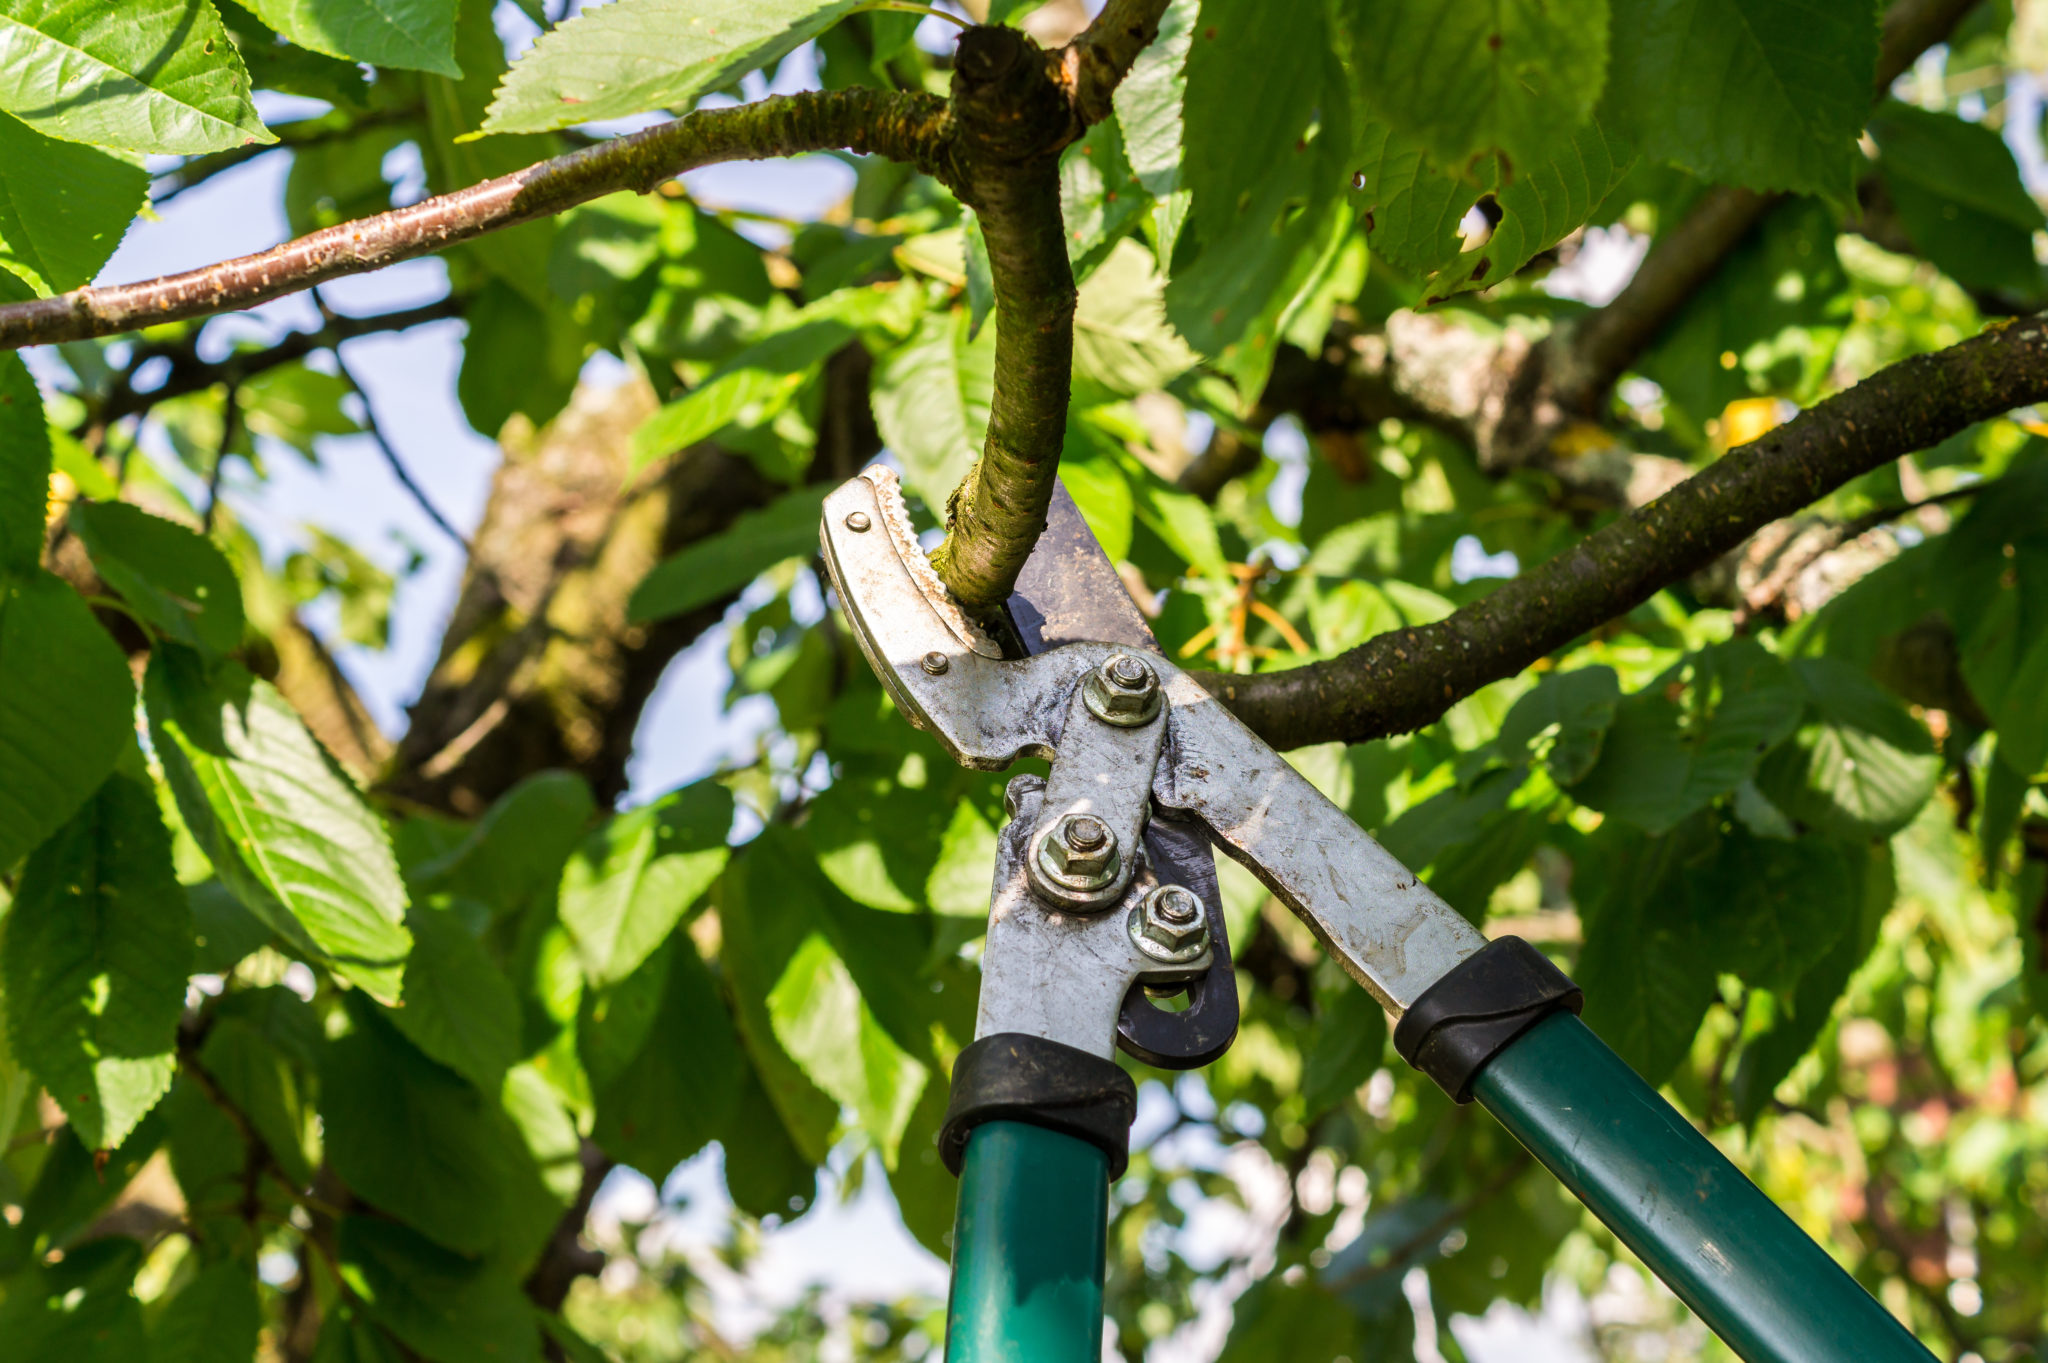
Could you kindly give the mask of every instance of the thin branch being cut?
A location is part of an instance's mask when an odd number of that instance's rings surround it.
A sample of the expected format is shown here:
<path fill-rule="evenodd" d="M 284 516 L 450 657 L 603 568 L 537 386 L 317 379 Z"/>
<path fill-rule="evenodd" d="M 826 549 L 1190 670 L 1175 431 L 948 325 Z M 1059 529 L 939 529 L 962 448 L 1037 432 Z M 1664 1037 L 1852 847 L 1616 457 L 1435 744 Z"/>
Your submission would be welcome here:
<path fill-rule="evenodd" d="M 1203 683 L 1273 746 L 1284 749 L 1328 740 L 1360 741 L 1418 729 L 1491 681 L 1507 677 L 1702 568 L 1768 523 L 1795 512 L 1858 475 L 1938 442 L 1978 421 L 2048 399 L 2048 320 L 2033 318 L 1999 326 L 1941 352 L 1911 357 L 1818 404 L 1757 441 L 1736 449 L 1660 498 L 1599 530 L 1574 547 L 1435 624 L 1383 634 L 1333 659 L 1285 671 L 1249 676 L 1205 674 Z"/>
<path fill-rule="evenodd" d="M 883 154 L 933 172 L 950 125 L 944 104 L 929 95 L 852 89 L 773 97 L 754 104 L 698 112 L 418 204 L 319 231 L 265 252 L 138 284 L 77 290 L 53 297 L 0 306 L 0 349 L 110 335 L 172 321 L 246 308 L 338 277 L 371 271 L 556 212 L 619 190 L 646 192 L 679 173 L 715 162 L 783 157 L 832 148 Z"/>
<path fill-rule="evenodd" d="M 1060 204 L 1059 153 L 1110 109 L 1110 95 L 1144 45 L 1154 38 L 1167 0 L 1114 0 L 1070 46 L 1048 54 L 1018 30 L 997 26 L 976 27 L 963 36 L 956 53 L 952 108 L 955 133 L 943 179 L 977 214 L 990 257 L 997 335 L 991 417 L 980 457 L 948 501 L 946 539 L 930 556 L 941 579 L 969 612 L 984 616 L 1001 608 L 1044 525 L 1066 429 L 1076 297 Z"/>

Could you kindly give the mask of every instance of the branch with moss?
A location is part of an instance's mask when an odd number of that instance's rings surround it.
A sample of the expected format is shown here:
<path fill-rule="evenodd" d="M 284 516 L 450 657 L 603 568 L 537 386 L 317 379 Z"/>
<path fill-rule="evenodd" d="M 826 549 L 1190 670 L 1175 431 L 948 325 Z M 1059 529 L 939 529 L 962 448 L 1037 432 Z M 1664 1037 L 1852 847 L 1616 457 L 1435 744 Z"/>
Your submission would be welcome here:
<path fill-rule="evenodd" d="M 1331 740 L 1360 741 L 1420 729 L 1474 691 L 1523 669 L 1698 571 L 1772 521 L 1792 514 L 1852 479 L 2011 409 L 2048 400 L 2048 320 L 2003 323 L 1946 350 L 1905 359 L 1806 411 L 1755 442 L 1739 447 L 1665 495 L 1604 527 L 1575 546 L 1435 624 L 1385 633 L 1333 659 L 1283 671 L 1249 676 L 1203 674 L 1203 683 L 1267 741 L 1282 749 Z"/>
<path fill-rule="evenodd" d="M 268 251 L 137 284 L 79 289 L 53 297 L 0 306 L 0 349 L 113 335 L 150 326 L 247 308 L 336 278 L 383 268 L 623 190 L 646 193 L 679 173 L 718 162 L 785 157 L 829 148 L 884 155 L 935 173 L 950 125 L 944 103 L 929 95 L 851 89 L 780 96 L 733 108 L 705 110 L 397 210 L 323 229 Z"/>

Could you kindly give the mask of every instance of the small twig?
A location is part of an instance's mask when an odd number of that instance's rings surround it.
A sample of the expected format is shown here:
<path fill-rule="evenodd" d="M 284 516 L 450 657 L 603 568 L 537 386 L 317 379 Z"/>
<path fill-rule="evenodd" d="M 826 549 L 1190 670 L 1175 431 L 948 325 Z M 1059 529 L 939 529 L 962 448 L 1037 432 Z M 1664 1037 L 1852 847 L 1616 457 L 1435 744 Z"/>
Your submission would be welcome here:
<path fill-rule="evenodd" d="M 466 555 L 473 549 L 467 538 L 442 514 L 422 487 L 415 481 L 378 421 L 369 394 L 346 364 L 342 354 L 341 344 L 337 341 L 330 349 L 339 375 L 362 403 L 366 430 L 382 456 L 389 470 L 433 524 L 462 547 Z M 335 316 L 316 288 L 311 291 L 313 301 L 323 317 L 331 323 Z"/>
<path fill-rule="evenodd" d="M 1929 507 L 1972 496 L 1998 485 L 1999 479 L 1964 486 L 1909 503 L 1878 508 L 1828 529 L 1802 553 L 1788 553 L 1747 595 L 1735 613 L 1733 623 L 1737 632 L 1745 632 L 1752 619 L 1777 603 L 1796 580 L 1826 554 L 1883 525 Z"/>
<path fill-rule="evenodd" d="M 202 533 L 208 533 L 212 531 L 220 498 L 223 473 L 230 450 L 239 428 L 239 386 L 232 381 L 227 384 L 224 396 L 221 435 L 214 465 L 210 471 L 207 486 L 207 501 L 202 518 Z"/>

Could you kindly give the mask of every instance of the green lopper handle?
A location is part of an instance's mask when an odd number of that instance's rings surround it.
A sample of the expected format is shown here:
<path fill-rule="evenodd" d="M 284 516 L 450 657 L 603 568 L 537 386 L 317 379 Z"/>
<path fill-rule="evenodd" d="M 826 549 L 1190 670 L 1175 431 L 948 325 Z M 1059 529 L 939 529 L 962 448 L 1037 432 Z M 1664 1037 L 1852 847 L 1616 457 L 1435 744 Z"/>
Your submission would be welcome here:
<path fill-rule="evenodd" d="M 1715 1333 L 1749 1363 L 1932 1363 L 1932 1354 L 1574 1015 L 1549 1016 L 1486 1064 L 1472 1084 L 1475 1097 L 1663 1280 Z"/>
<path fill-rule="evenodd" d="M 966 1145 L 956 1220 L 946 1346 L 946 1363 L 1100 1363 L 1104 1333 L 1102 1305 L 1109 1163 L 1102 1149 L 1071 1136 L 1019 1122 L 993 1121 L 973 1130 Z"/>

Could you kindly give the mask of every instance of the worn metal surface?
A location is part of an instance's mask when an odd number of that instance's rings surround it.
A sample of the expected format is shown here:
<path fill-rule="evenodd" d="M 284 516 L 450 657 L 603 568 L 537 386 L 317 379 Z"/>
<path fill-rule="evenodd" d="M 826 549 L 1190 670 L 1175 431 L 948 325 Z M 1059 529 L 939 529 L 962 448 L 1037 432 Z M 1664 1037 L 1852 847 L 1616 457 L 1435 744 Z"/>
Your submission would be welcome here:
<path fill-rule="evenodd" d="M 1194 814 L 1209 829 L 1219 846 L 1248 869 L 1308 926 L 1336 960 L 1397 1018 L 1432 982 L 1486 944 L 1482 935 L 1187 675 L 1176 670 L 1165 678 L 1169 734 L 1153 788 L 1160 805 Z"/>
<path fill-rule="evenodd" d="M 1053 1040 L 1107 1059 L 1115 1051 L 1119 1008 L 1134 985 L 1182 981 L 1211 964 L 1208 951 L 1178 965 L 1164 965 L 1143 953 L 1129 936 L 1125 916 L 1159 883 L 1144 858 L 1116 911 L 1107 913 L 1067 913 L 1048 907 L 1032 890 L 1024 869 L 1044 797 L 1033 781 L 1020 779 L 1010 791 L 1015 816 L 999 835 L 994 897 L 982 960 L 982 977 L 976 1036 L 1020 1032 Z"/>
<path fill-rule="evenodd" d="M 1479 933 L 1168 659 L 1153 656 L 1166 700 L 1164 751 L 1153 773 L 1153 794 L 1161 806 L 1190 814 L 1308 925 L 1334 957 L 1397 1018 L 1439 976 L 1485 944 Z M 893 492 L 894 474 L 872 469 L 833 493 L 825 503 L 824 540 L 827 559 L 864 649 L 905 712 L 934 733 L 963 765 L 998 770 L 1022 753 L 1053 757 L 1069 731 L 1112 729 L 1089 720 L 1075 693 L 1083 676 L 1117 650 L 1103 643 L 1072 643 L 1020 661 L 1002 661 L 977 648 L 964 622 L 947 617 L 914 578 L 926 566 L 912 539 L 907 562 L 900 547 L 908 526 Z M 919 664 L 924 653 L 945 650 L 952 662 L 946 674 L 934 677 Z M 876 527 L 860 535 L 844 529 L 843 518 L 856 511 L 871 516 Z M 1064 811 L 1066 795 L 1049 791 L 1047 808 Z M 1039 634 L 1056 626 L 1048 613 Z M 1156 726 L 1118 733 L 1151 734 Z"/>
<path fill-rule="evenodd" d="M 1160 652 L 1151 630 L 1063 484 L 1056 482 L 1044 530 L 1023 567 L 1009 603 L 1010 616 L 1028 652 L 1038 654 L 1071 642 L 1109 642 L 1154 653 Z"/>
<path fill-rule="evenodd" d="M 1035 889 L 1051 904 L 1082 911 L 1102 909 L 1122 899 L 1140 859 L 1136 854 L 1150 809 L 1152 776 L 1167 726 L 1156 719 L 1138 728 L 1104 723 L 1090 711 L 1081 686 L 1074 686 L 1069 694 L 1067 718 L 1056 740 L 1056 759 L 1052 764 L 1027 870 Z M 1100 887 L 1082 888 L 1049 874 L 1045 860 L 1037 854 L 1062 819 L 1090 813 L 1108 825 L 1121 852 L 1114 876 Z M 1067 649 L 1090 649 L 1101 645 L 1070 645 Z"/>

